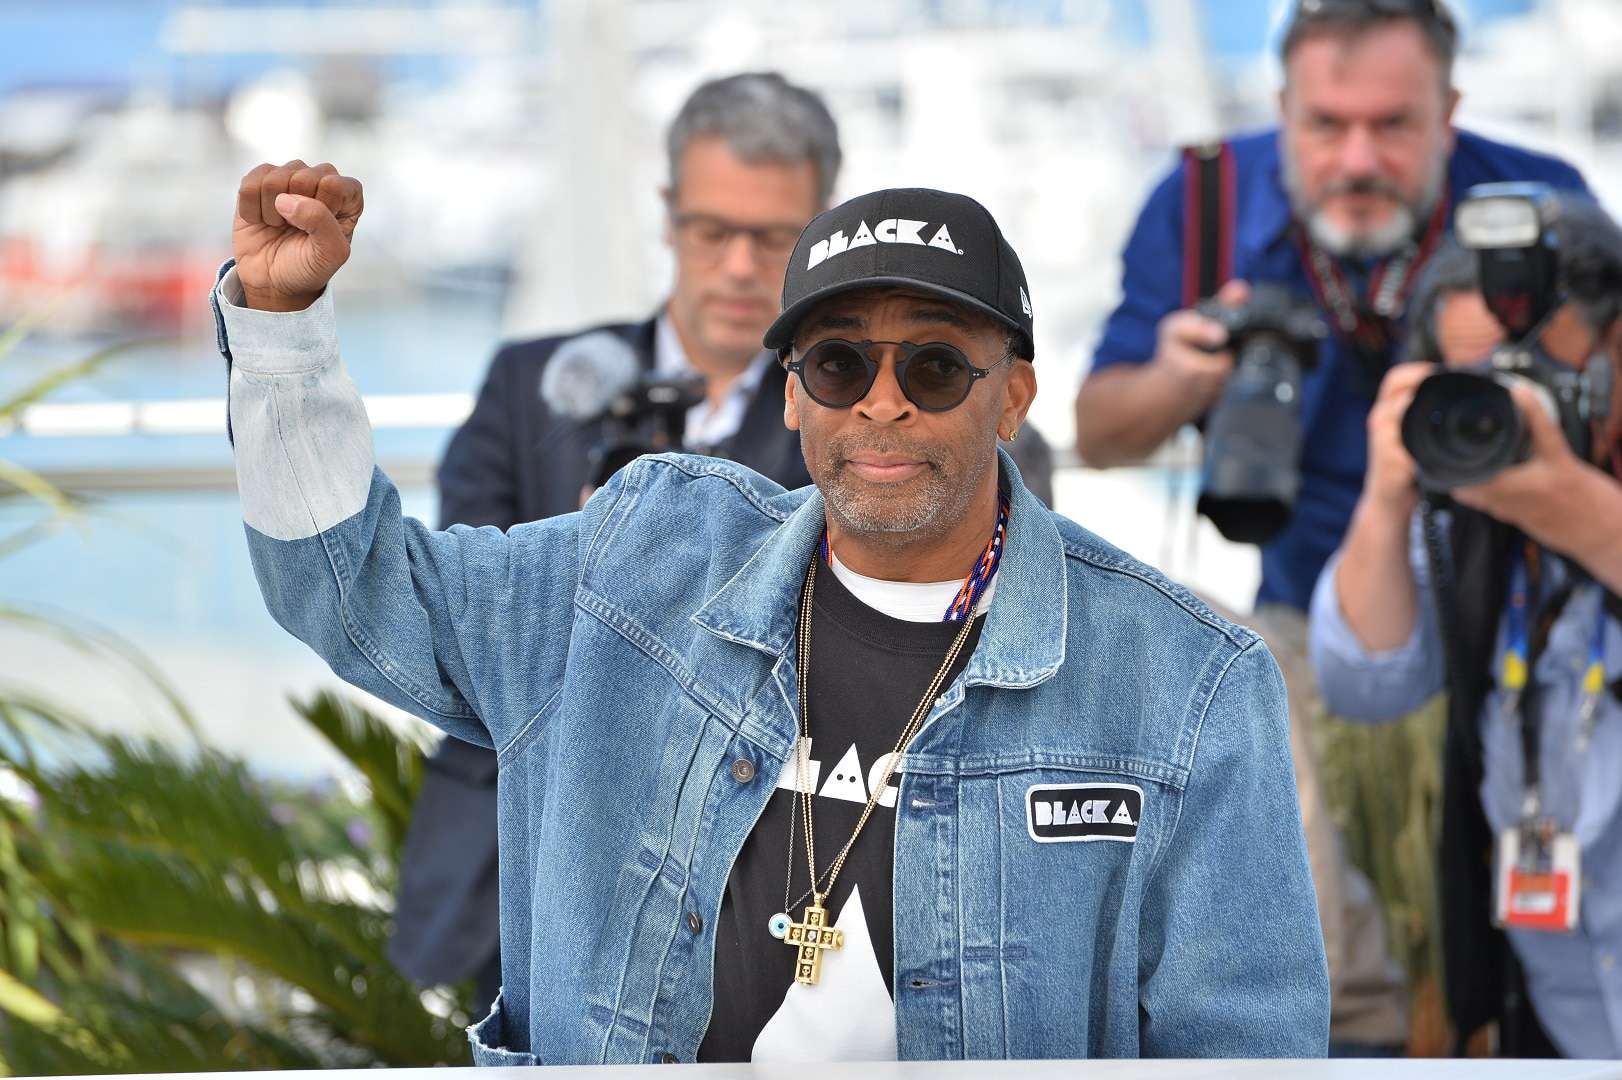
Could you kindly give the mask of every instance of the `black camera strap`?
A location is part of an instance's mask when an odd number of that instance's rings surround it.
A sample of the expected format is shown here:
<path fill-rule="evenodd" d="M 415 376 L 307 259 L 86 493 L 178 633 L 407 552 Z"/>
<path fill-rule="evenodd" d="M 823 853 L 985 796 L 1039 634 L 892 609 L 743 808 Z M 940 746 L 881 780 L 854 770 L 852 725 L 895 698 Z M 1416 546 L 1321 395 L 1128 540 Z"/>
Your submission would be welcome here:
<path fill-rule="evenodd" d="M 1188 147 L 1183 150 L 1185 215 L 1184 230 L 1183 305 L 1187 308 L 1214 295 L 1234 274 L 1233 259 L 1236 206 L 1236 171 L 1232 146 L 1225 141 Z"/>
<path fill-rule="evenodd" d="M 1622 598 L 1607 589 L 1604 594 L 1603 603 L 1604 609 L 1612 619 L 1622 626 Z M 1622 674 L 1609 684 L 1608 690 L 1610 694 L 1618 703 L 1622 705 Z"/>
<path fill-rule="evenodd" d="M 1409 241 L 1402 250 L 1378 264 L 1370 275 L 1364 297 L 1358 298 L 1335 259 L 1311 240 L 1304 226 L 1296 222 L 1293 231 L 1313 293 L 1323 308 L 1329 312 L 1333 329 L 1349 346 L 1357 363 L 1360 388 L 1372 399 L 1391 363 L 1400 321 L 1412 286 L 1444 235 L 1451 205 L 1444 191 L 1419 241 Z"/>

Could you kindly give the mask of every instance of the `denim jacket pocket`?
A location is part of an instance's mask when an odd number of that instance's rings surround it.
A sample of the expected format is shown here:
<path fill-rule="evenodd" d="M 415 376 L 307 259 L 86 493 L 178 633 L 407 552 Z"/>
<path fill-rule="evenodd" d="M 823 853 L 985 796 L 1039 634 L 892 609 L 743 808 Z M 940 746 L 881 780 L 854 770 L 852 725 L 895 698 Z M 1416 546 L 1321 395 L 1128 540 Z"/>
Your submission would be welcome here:
<path fill-rule="evenodd" d="M 498 992 L 489 1014 L 477 1024 L 469 1027 L 467 1031 L 475 1066 L 531 1066 L 539 1064 L 534 1054 L 527 1052 L 510 1050 L 505 1047 L 508 1042 L 507 1023 L 502 992 Z"/>
<path fill-rule="evenodd" d="M 1109 755 L 1039 755 L 985 764 L 960 781 L 956 862 L 958 892 L 940 918 L 957 917 L 961 929 L 963 1052 L 968 1057 L 1038 1058 L 1095 1056 L 1107 1046 L 1132 1046 L 1136 1028 L 1137 925 L 1145 872 L 1168 809 L 1167 786 Z"/>
<path fill-rule="evenodd" d="M 1008 771 L 990 779 L 985 798 L 995 800 L 995 842 L 988 836 L 964 836 L 975 865 L 997 866 L 997 915 L 1005 929 L 1005 945 L 1027 945 L 1033 952 L 1081 969 L 1091 968 L 1091 947 L 1106 948 L 1117 919 L 1134 911 L 1140 900 L 1144 871 L 1158 847 L 1167 812 L 1176 799 L 1167 787 L 1138 774 L 1099 763 L 1087 768 L 1052 766 Z M 1072 927 L 1061 944 L 1050 940 L 1061 925 Z"/>

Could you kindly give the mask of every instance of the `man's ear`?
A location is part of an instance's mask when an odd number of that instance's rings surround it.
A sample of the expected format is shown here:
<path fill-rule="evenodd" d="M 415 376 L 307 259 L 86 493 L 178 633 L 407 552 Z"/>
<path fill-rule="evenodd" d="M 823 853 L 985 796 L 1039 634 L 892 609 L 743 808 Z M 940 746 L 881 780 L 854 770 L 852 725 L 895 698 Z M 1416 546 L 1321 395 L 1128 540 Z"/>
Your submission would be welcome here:
<path fill-rule="evenodd" d="M 667 247 L 674 250 L 673 217 L 674 219 L 673 189 L 667 185 L 661 185 L 658 190 L 661 205 L 665 208 L 662 229 L 662 239 Z"/>
<path fill-rule="evenodd" d="M 1011 365 L 1009 375 L 1003 387 L 1003 407 L 999 416 L 999 434 L 1017 430 L 1024 421 L 1036 394 L 1037 382 L 1033 363 L 1016 359 Z"/>
<path fill-rule="evenodd" d="M 784 423 L 786 428 L 791 431 L 798 431 L 800 427 L 798 404 L 798 394 L 799 390 L 797 378 L 793 372 L 788 372 L 785 387 Z"/>

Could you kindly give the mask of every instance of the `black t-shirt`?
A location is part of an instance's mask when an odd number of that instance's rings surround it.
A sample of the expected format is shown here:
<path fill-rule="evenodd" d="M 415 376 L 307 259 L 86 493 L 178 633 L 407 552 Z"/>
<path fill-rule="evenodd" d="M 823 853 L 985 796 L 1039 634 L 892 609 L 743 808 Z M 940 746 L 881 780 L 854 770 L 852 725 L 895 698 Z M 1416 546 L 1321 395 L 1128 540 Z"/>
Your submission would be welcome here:
<path fill-rule="evenodd" d="M 797 765 L 792 757 L 766 808 L 740 852 L 729 879 L 716 930 L 713 1012 L 698 1061 L 750 1061 L 760 1041 L 763 1058 L 824 1057 L 846 1026 L 856 1047 L 868 1045 L 887 1008 L 893 1040 L 893 873 L 895 775 L 853 847 L 825 904 L 829 922 L 845 934 L 840 955 L 825 954 L 818 986 L 795 986 L 794 948 L 769 934 L 769 920 L 783 910 L 785 875 L 792 869 L 790 918 L 801 921 L 809 882 L 801 820 L 795 815 L 794 849 L 787 848 Z M 811 742 L 806 776 L 812 790 L 818 874 L 822 874 L 850 837 L 888 755 L 961 628 L 961 623 L 916 623 L 891 618 L 859 601 L 825 564 L 819 568 L 813 600 L 812 645 L 808 686 Z M 964 668 L 980 635 L 984 619 L 979 617 L 943 688 Z M 863 920 L 840 920 L 852 895 L 858 892 Z M 801 1005 L 814 1005 L 820 1019 L 814 1027 L 796 1021 Z"/>

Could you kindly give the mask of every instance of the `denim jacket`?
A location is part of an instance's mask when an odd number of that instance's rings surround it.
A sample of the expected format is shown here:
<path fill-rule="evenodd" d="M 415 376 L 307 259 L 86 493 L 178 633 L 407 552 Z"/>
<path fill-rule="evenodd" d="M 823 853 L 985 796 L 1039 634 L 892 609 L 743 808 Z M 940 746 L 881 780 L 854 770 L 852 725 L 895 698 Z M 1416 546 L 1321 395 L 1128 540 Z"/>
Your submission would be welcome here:
<path fill-rule="evenodd" d="M 339 359 L 330 292 L 304 313 L 278 314 L 242 309 L 234 272 L 215 291 L 231 382 L 231 415 L 244 520 L 256 574 L 271 614 L 348 681 L 464 739 L 497 749 L 503 993 L 470 1035 L 479 1064 L 692 1061 L 712 1016 L 713 932 L 731 867 L 792 751 L 797 730 L 794 634 L 798 593 L 825 517 L 815 488 L 790 492 L 729 461 L 677 455 L 640 458 L 575 513 L 514 527 L 432 529 L 402 516 L 397 490 L 375 464 L 366 412 Z M 1275 662 L 1254 633 L 1218 618 L 1185 591 L 1044 506 L 1024 489 L 1006 454 L 999 465 L 1015 494 L 997 592 L 968 667 L 939 697 L 901 764 L 893 872 L 897 1053 L 906 1059 L 1175 1056 L 1319 1056 L 1326 1050 L 1329 1005 L 1325 962 L 1292 777 L 1283 686 Z M 1140 819 L 1129 842 L 1039 842 L 1032 791 L 1126 784 L 1141 791 Z"/>

